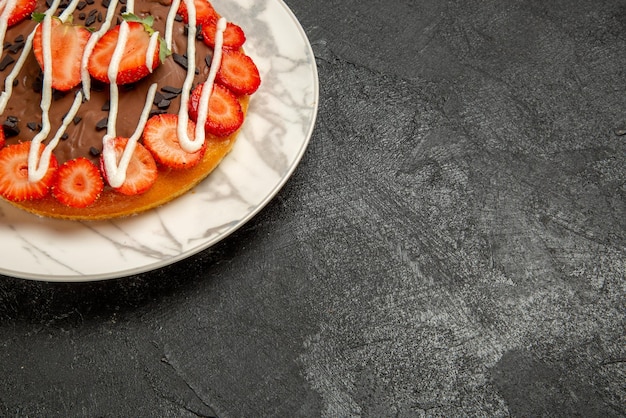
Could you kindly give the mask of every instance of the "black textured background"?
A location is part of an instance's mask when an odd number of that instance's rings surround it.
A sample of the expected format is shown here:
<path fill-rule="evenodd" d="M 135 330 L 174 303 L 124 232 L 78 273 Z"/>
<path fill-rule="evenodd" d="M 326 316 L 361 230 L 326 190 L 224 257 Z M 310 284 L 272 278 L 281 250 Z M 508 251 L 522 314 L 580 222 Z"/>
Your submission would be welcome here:
<path fill-rule="evenodd" d="M 214 247 L 181 263 L 146 274 L 102 283 L 50 284 L 0 277 L 0 416 L 221 416 L 399 416 L 557 416 L 626 417 L 625 259 L 626 136 L 616 134 L 626 126 L 626 1 L 611 0 L 509 1 L 493 0 L 345 0 L 286 0 L 306 31 L 315 52 L 320 80 L 319 118 L 311 144 L 294 176 L 270 205 L 241 230 Z"/>

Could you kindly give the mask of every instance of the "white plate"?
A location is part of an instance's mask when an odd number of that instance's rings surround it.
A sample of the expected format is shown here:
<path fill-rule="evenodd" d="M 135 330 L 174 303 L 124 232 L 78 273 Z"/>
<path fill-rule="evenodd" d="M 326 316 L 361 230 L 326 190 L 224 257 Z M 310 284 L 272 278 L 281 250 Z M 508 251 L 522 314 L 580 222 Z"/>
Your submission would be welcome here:
<path fill-rule="evenodd" d="M 246 52 L 253 57 L 261 73 L 263 84 L 252 98 L 244 127 L 233 150 L 210 176 L 193 191 L 162 207 L 131 218 L 96 223 L 63 221 L 40 218 L 26 213 L 4 202 L 0 202 L 0 274 L 22 278 L 53 281 L 87 281 L 122 277 L 151 270 L 171 264 L 212 246 L 248 221 L 272 199 L 291 175 L 307 147 L 316 120 L 318 100 L 318 79 L 314 56 L 304 31 L 288 7 L 280 0 L 212 0 L 216 9 L 243 27 L 247 35 Z"/>

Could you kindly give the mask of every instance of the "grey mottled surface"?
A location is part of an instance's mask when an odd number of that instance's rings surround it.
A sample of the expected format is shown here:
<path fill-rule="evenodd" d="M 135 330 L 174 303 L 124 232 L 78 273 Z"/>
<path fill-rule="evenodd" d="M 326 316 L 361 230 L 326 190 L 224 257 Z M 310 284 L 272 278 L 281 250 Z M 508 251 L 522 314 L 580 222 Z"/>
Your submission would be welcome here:
<path fill-rule="evenodd" d="M 626 266 L 626 138 L 614 132 L 626 125 L 626 2 L 613 0 L 563 1 L 287 1 L 310 37 L 317 60 L 321 88 L 318 123 L 309 149 L 291 181 L 268 207 L 240 231 L 213 248 L 176 265 L 139 276 L 101 283 L 63 285 L 31 282 L 2 277 L 0 291 L 0 415 L 43 416 L 514 416 L 626 416 L 625 280 Z"/>

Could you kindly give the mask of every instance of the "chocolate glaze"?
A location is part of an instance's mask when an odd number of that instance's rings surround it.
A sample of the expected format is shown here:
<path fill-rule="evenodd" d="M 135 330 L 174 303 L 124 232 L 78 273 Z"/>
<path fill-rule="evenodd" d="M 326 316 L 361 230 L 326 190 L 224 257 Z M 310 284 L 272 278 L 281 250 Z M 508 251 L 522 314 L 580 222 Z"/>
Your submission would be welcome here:
<path fill-rule="evenodd" d="M 81 119 L 77 124 L 71 123 L 66 131 L 67 139 L 60 141 L 54 151 L 59 163 L 81 156 L 97 161 L 90 148 L 102 150 L 102 139 L 106 131 L 96 129 L 96 124 L 104 118 L 108 117 L 109 112 L 101 109 L 109 99 L 109 85 L 92 81 L 91 99 L 83 104 L 76 115 Z M 170 56 L 149 76 L 131 86 L 120 86 L 120 98 L 117 122 L 117 135 L 128 137 L 135 131 L 139 116 L 144 105 L 147 90 L 152 83 L 157 82 L 160 89 L 165 86 L 182 87 L 187 71 Z M 0 124 L 10 115 L 18 118 L 19 136 L 7 138 L 7 143 L 15 143 L 19 141 L 31 140 L 37 133 L 26 126 L 30 122 L 41 123 L 41 95 L 35 87 L 41 77 L 39 66 L 31 50 L 29 56 L 17 78 L 18 84 L 14 87 L 12 95 L 0 120 Z M 135 15 L 142 16 L 152 15 L 154 19 L 154 28 L 164 37 L 166 20 L 169 9 L 169 2 L 163 1 L 135 0 Z M 75 93 L 81 89 L 79 85 L 71 91 L 53 100 L 49 114 L 52 130 L 48 140 L 52 138 L 60 125 L 65 114 L 70 109 Z M 196 41 L 196 67 L 198 71 L 194 81 L 194 85 L 205 80 L 209 70 L 206 63 L 205 57 L 212 54 L 212 50 L 200 41 Z M 174 26 L 172 52 L 182 55 L 186 53 L 187 40 L 184 23 L 175 21 Z M 33 21 L 26 20 L 8 29 L 4 42 L 12 42 L 21 35 L 26 38 L 37 24 Z M 78 16 L 82 13 L 89 14 L 91 10 L 96 9 L 104 16 L 107 12 L 99 0 L 93 4 L 74 12 L 74 23 L 83 25 L 84 21 Z M 167 113 L 178 113 L 181 98 L 177 97 L 171 100 Z M 14 64 L 10 64 L 4 71 L 0 72 L 0 87 L 3 91 L 5 79 L 12 69 Z M 46 9 L 45 2 L 40 0 L 36 10 L 43 13 Z M 16 60 L 21 51 L 14 55 L 5 48 L 2 56 L 13 55 Z M 91 27 L 97 30 L 101 24 L 97 19 Z M 120 10 L 124 5 L 118 4 L 118 16 L 121 16 Z M 153 110 L 158 110 L 157 106 L 153 104 Z M 114 17 L 112 28 L 116 21 Z"/>

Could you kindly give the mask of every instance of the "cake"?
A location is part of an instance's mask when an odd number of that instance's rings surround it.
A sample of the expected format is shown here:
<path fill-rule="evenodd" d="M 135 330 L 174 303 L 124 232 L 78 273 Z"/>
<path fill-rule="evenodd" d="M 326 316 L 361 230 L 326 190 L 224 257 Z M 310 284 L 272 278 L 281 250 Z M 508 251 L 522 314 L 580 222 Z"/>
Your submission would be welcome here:
<path fill-rule="evenodd" d="M 245 118 L 250 98 L 260 85 L 260 77 L 254 61 L 244 52 L 245 35 L 241 27 L 221 16 L 208 1 L 100 0 L 8 0 L 0 13 L 0 36 L 5 30 L 0 71 L 2 126 L 0 133 L 0 196 L 12 204 L 36 215 L 73 220 L 97 220 L 133 215 L 162 205 L 189 191 L 212 172 L 233 147 Z"/>

